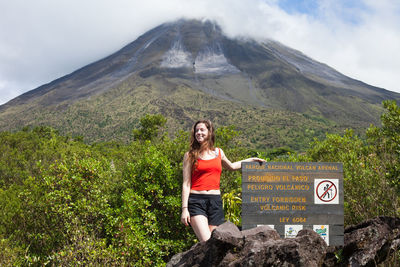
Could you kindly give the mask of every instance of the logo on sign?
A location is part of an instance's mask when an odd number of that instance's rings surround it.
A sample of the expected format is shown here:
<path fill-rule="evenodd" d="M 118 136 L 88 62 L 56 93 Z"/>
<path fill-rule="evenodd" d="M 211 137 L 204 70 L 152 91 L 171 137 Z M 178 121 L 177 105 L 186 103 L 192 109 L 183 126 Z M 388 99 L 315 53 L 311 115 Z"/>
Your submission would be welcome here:
<path fill-rule="evenodd" d="M 314 196 L 314 203 L 317 204 L 339 204 L 339 180 L 337 179 L 315 179 L 314 182 L 315 193 Z"/>
<path fill-rule="evenodd" d="M 295 238 L 297 235 L 299 231 L 303 229 L 303 225 L 285 225 L 285 238 Z"/>
<path fill-rule="evenodd" d="M 329 245 L 329 225 L 313 225 L 313 229 L 316 233 L 320 235 L 323 240 Z"/>

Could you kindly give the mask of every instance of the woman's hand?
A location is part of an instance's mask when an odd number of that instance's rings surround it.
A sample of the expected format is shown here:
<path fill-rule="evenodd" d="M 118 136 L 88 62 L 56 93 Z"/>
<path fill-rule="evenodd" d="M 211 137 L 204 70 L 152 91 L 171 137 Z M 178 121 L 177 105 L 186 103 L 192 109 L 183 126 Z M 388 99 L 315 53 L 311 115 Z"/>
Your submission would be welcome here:
<path fill-rule="evenodd" d="M 226 157 L 222 149 L 220 149 L 221 153 L 221 157 L 222 165 L 225 169 L 233 171 L 242 169 L 241 168 L 242 161 L 243 162 L 259 162 L 260 164 L 266 162 L 266 160 L 259 158 L 256 157 L 252 158 L 248 158 L 244 160 L 238 161 L 237 161 L 233 163 Z"/>
<path fill-rule="evenodd" d="M 266 160 L 259 158 L 255 158 L 257 157 L 253 158 L 250 158 L 250 160 L 254 162 L 258 162 L 262 163 L 266 162 Z"/>
<path fill-rule="evenodd" d="M 188 209 L 186 208 L 188 207 L 182 209 L 181 219 L 181 222 L 186 226 L 188 226 L 190 223 L 190 215 Z"/>

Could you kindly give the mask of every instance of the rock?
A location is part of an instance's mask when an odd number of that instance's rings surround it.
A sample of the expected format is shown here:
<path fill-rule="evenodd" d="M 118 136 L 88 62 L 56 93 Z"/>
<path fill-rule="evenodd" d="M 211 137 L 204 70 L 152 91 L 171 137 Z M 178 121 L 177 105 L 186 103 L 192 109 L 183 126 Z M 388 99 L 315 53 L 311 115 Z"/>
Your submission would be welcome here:
<path fill-rule="evenodd" d="M 345 245 L 343 249 L 342 256 L 343 256 L 345 265 L 358 266 L 374 266 L 386 260 L 390 254 L 400 249 L 400 218 L 386 217 L 382 216 L 368 220 L 360 224 L 346 228 L 344 238 Z"/>
<path fill-rule="evenodd" d="M 236 226 L 230 222 L 226 222 L 218 227 L 213 231 L 210 239 L 204 242 L 200 242 L 196 244 L 189 250 L 183 253 L 178 254 L 173 257 L 167 265 L 168 266 L 218 266 L 223 259 L 230 251 L 241 250 L 244 242 L 244 239 L 242 234 Z"/>
<path fill-rule="evenodd" d="M 254 235 L 246 241 L 243 250 L 239 253 L 240 257 L 235 261 L 229 263 L 225 261 L 225 266 L 320 266 L 323 262 L 326 249 L 326 244 L 320 236 L 311 230 L 304 230 L 300 231 L 296 238 L 290 239 L 280 239 L 278 233 L 274 230 L 276 234 L 272 234 L 270 229 L 264 236 L 268 236 L 272 237 L 268 239 L 264 238 L 259 240 L 253 237 L 260 236 L 260 233 Z"/>
<path fill-rule="evenodd" d="M 325 267 L 342 266 L 339 262 L 338 255 L 339 251 L 342 251 L 343 247 L 344 246 L 328 246 L 327 249 L 323 265 Z"/>
<path fill-rule="evenodd" d="M 230 267 L 249 266 L 321 266 L 329 267 L 334 266 L 374 266 L 385 261 L 394 252 L 400 250 L 400 218 L 378 217 L 357 225 L 346 228 L 344 235 L 345 246 L 341 247 L 328 247 L 321 237 L 313 231 L 308 229 L 301 230 L 295 238 L 289 239 L 281 239 L 278 233 L 273 229 L 267 226 L 262 226 L 247 230 L 241 231 L 232 223 L 228 222 L 221 225 L 214 231 L 208 241 L 195 244 L 190 250 L 176 255 L 168 262 L 167 266 L 226 266 Z"/>
<path fill-rule="evenodd" d="M 226 246 L 237 247 L 242 247 L 244 242 L 244 238 L 242 232 L 238 229 L 236 225 L 229 221 L 224 223 L 218 227 L 212 232 L 211 239 L 210 243 L 221 243 L 220 245 Z"/>
<path fill-rule="evenodd" d="M 326 248 L 326 244 L 320 236 L 313 231 L 309 230 L 301 230 L 295 239 L 280 239 L 279 234 L 274 230 L 269 227 L 263 226 L 241 232 L 233 223 L 226 222 L 213 231 L 211 238 L 207 241 L 198 243 L 186 252 L 175 255 L 166 266 L 317 266 L 321 265 L 324 258 Z"/>
<path fill-rule="evenodd" d="M 275 230 L 268 226 L 258 226 L 258 227 L 246 230 L 243 230 L 242 233 L 246 242 L 253 240 L 258 240 L 260 241 L 274 239 L 272 240 L 276 240 L 280 239 L 280 238 L 279 234 Z"/>
<path fill-rule="evenodd" d="M 177 254 L 168 262 L 166 266 L 168 267 L 175 266 L 205 266 L 200 264 L 204 258 L 207 251 L 209 249 L 206 244 L 208 242 L 200 242 L 192 246 L 190 250 Z"/>

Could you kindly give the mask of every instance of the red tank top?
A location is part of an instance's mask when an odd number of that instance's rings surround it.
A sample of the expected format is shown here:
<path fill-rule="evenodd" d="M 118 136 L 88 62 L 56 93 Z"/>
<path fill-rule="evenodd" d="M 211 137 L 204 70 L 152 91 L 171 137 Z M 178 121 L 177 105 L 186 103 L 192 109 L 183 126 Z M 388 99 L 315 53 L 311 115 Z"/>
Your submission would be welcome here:
<path fill-rule="evenodd" d="M 220 187 L 220 177 L 222 170 L 221 157 L 221 153 L 218 148 L 218 155 L 215 159 L 206 160 L 198 159 L 196 163 L 192 172 L 191 181 L 191 189 L 196 190 L 218 190 Z"/>

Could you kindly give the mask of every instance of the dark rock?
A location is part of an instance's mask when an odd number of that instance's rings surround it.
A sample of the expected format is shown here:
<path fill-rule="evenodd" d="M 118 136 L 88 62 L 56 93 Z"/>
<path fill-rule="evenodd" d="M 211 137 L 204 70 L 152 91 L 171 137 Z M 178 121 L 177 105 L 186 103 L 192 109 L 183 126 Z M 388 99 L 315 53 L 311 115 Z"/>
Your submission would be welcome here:
<path fill-rule="evenodd" d="M 171 259 L 167 264 L 166 266 L 196 266 L 194 263 L 199 254 L 203 254 L 207 248 L 205 245 L 206 242 L 199 242 L 192 246 L 190 250 L 174 255 Z"/>
<path fill-rule="evenodd" d="M 296 238 L 290 239 L 280 239 L 279 236 L 275 230 L 276 235 L 269 233 L 272 231 L 267 229 L 266 235 L 263 235 L 272 237 L 269 239 L 262 239 L 258 240 L 253 237 L 260 236 L 259 232 L 249 238 L 240 254 L 240 258 L 226 265 L 229 266 L 320 266 L 323 262 L 326 249 L 326 244 L 320 236 L 311 230 L 304 230 L 300 231 Z"/>
<path fill-rule="evenodd" d="M 345 246 L 328 247 L 321 237 L 312 230 L 306 229 L 299 232 L 295 239 L 281 239 L 278 233 L 273 229 L 267 226 L 263 226 L 247 230 L 241 231 L 232 223 L 228 222 L 223 224 L 213 231 L 211 238 L 207 241 L 198 243 L 189 250 L 174 256 L 166 266 L 226 266 L 230 267 L 253 266 L 321 266 L 327 267 L 336 266 L 374 266 L 383 262 L 400 249 L 400 218 L 384 217 L 378 217 L 357 225 L 346 228 L 344 236 Z"/>
<path fill-rule="evenodd" d="M 224 246 L 241 247 L 243 246 L 244 240 L 242 232 L 238 229 L 236 225 L 231 222 L 225 222 L 225 223 L 216 228 L 212 233 L 211 239 L 210 240 L 214 243 L 222 243 Z"/>
<path fill-rule="evenodd" d="M 168 266 L 221 266 L 220 263 L 226 255 L 233 254 L 230 252 L 240 251 L 243 245 L 244 241 L 242 233 L 239 230 L 232 222 L 226 222 L 218 227 L 213 231 L 210 239 L 205 242 L 200 242 L 196 244 L 188 251 L 175 255 L 167 265 Z"/>
<path fill-rule="evenodd" d="M 368 220 L 360 224 L 346 228 L 344 238 L 345 245 L 342 254 L 344 261 L 344 263 L 353 266 L 375 266 L 380 263 L 385 261 L 389 255 L 400 248 L 400 218 L 386 217 L 382 216 Z"/>
<path fill-rule="evenodd" d="M 341 253 L 343 249 L 343 246 L 328 246 L 327 249 L 325 256 L 324 262 L 322 266 L 324 267 L 343 266 L 340 264 L 339 253 Z"/>
<path fill-rule="evenodd" d="M 279 234 L 275 230 L 268 226 L 257 226 L 259 227 L 249 229 L 247 230 L 243 230 L 242 233 L 246 242 L 253 240 L 258 240 L 260 241 L 274 239 L 272 240 L 276 240 L 280 239 L 280 238 Z"/>
<path fill-rule="evenodd" d="M 207 241 L 198 243 L 186 252 L 175 255 L 166 266 L 317 266 L 321 265 L 325 255 L 326 245 L 322 238 L 317 234 L 310 230 L 301 230 L 295 239 L 280 239 L 279 234 L 270 227 L 264 226 L 240 232 L 239 230 L 233 223 L 227 222 L 218 227 L 212 234 L 211 238 Z"/>

